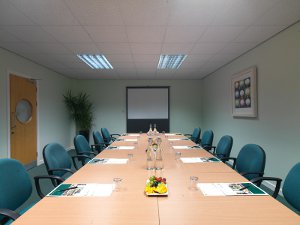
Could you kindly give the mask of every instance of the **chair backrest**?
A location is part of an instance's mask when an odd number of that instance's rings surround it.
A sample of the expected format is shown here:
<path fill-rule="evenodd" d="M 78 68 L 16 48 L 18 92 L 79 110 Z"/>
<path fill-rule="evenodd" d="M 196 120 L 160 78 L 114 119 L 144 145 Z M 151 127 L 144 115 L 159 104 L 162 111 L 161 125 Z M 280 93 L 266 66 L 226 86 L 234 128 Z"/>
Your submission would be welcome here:
<path fill-rule="evenodd" d="M 49 172 L 49 170 L 53 169 L 64 168 L 71 169 L 72 165 L 71 159 L 69 155 L 63 146 L 57 143 L 49 143 L 44 147 L 43 152 L 43 158 L 49 175 L 55 175 L 60 177 L 64 175 L 67 171 L 57 171 Z"/>
<path fill-rule="evenodd" d="M 230 155 L 233 143 L 233 138 L 231 136 L 227 135 L 223 136 L 222 136 L 216 147 L 215 155 L 218 157 L 222 158 L 223 157 L 229 157 Z"/>
<path fill-rule="evenodd" d="M 87 141 L 87 139 L 82 135 L 76 135 L 74 139 L 74 144 L 77 155 L 85 155 L 84 151 L 85 152 L 93 152 L 92 149 Z M 89 161 L 89 159 L 85 158 L 79 158 L 83 165 Z M 87 156 L 89 156 L 88 154 Z"/>
<path fill-rule="evenodd" d="M 103 138 L 106 143 L 110 143 L 112 141 L 111 136 L 108 130 L 106 129 L 108 128 L 101 128 L 102 138 L 103 136 Z"/>
<path fill-rule="evenodd" d="M 95 149 L 99 152 L 101 152 L 106 147 L 105 144 L 104 140 L 99 131 L 93 131 L 93 137 L 95 146 L 96 145 Z"/>
<path fill-rule="evenodd" d="M 212 130 L 208 130 L 204 131 L 204 132 L 202 136 L 201 142 L 201 146 L 212 146 L 212 142 L 213 142 L 214 135 Z"/>
<path fill-rule="evenodd" d="M 0 160 L 0 208 L 4 208 L 12 210 L 15 210 L 23 204 L 30 196 L 32 192 L 32 186 L 30 178 L 27 172 L 22 164 L 18 161 L 14 159 L 2 158 Z M 1 220 L 1 215 L 0 218 Z"/>
<path fill-rule="evenodd" d="M 300 162 L 299 162 L 291 169 L 286 177 L 282 188 L 283 194 L 285 198 L 293 207 L 299 211 L 300 211 Z"/>
<path fill-rule="evenodd" d="M 200 136 L 201 132 L 201 129 L 197 127 L 198 128 L 195 128 L 191 136 L 191 140 L 195 143 L 199 143 Z"/>
<path fill-rule="evenodd" d="M 264 150 L 258 145 L 254 144 L 248 144 L 244 146 L 243 146 L 238 155 L 236 161 L 236 170 L 240 173 L 259 173 L 259 172 L 263 173 L 265 168 L 266 155 Z M 255 174 L 251 174 L 243 176 L 249 180 L 258 177 L 263 175 Z"/>

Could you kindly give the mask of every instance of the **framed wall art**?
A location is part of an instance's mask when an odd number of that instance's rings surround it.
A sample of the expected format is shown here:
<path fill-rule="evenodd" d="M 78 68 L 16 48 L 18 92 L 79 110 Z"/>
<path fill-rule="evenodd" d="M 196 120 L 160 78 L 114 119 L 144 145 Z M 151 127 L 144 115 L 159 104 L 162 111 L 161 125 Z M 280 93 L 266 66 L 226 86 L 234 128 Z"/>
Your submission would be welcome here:
<path fill-rule="evenodd" d="M 232 115 L 235 117 L 257 117 L 257 90 L 256 67 L 253 67 L 246 69 L 232 76 L 231 88 L 232 92 Z"/>

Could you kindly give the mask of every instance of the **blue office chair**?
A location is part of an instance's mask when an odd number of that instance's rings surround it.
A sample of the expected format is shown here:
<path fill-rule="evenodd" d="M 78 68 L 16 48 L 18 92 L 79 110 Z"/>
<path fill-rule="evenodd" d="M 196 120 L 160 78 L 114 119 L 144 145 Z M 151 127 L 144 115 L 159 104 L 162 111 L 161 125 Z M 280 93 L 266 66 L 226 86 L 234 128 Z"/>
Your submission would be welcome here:
<path fill-rule="evenodd" d="M 33 204 L 25 208 L 19 212 L 14 211 L 21 206 L 28 200 L 31 195 L 32 191 L 32 186 L 30 178 L 22 164 L 18 161 L 14 159 L 2 158 L 0 160 L 0 220 L 0 224 L 4 224 L 6 225 L 10 224 L 15 220 L 22 214 L 26 212 Z M 43 179 L 48 178 L 46 179 L 56 180 L 62 182 L 60 178 L 53 176 L 37 176 L 33 178 L 36 180 Z"/>
<path fill-rule="evenodd" d="M 205 149 L 206 150 L 210 150 L 212 146 L 214 135 L 213 131 L 211 130 L 208 130 L 204 131 L 204 132 L 202 136 L 202 140 L 201 138 L 200 143 L 201 147 Z"/>
<path fill-rule="evenodd" d="M 233 143 L 233 138 L 231 136 L 227 135 L 223 136 L 222 136 L 217 145 L 218 146 L 212 146 L 213 154 L 214 155 L 220 159 L 222 160 L 222 158 L 226 158 L 230 157 L 230 155 Z"/>
<path fill-rule="evenodd" d="M 221 159 L 224 160 L 233 160 L 232 168 L 235 168 L 237 172 L 238 172 L 247 179 L 249 180 L 253 179 L 257 177 L 262 177 L 264 173 L 266 157 L 265 151 L 258 145 L 254 144 L 248 144 L 244 146 L 243 146 L 238 155 L 236 158 L 232 157 L 225 157 Z"/>
<path fill-rule="evenodd" d="M 282 188 L 282 192 L 284 197 L 290 205 L 296 209 L 296 210 L 300 211 L 300 162 L 299 162 L 291 168 L 286 177 Z M 275 199 L 277 197 L 279 192 L 282 179 L 273 177 L 259 177 L 251 180 L 251 182 L 256 183 L 257 183 L 259 186 L 262 181 L 266 180 L 271 181 L 275 181 L 276 183 L 275 189 L 272 195 Z"/>
<path fill-rule="evenodd" d="M 72 160 L 74 166 L 77 171 L 78 167 L 75 160 L 77 158 L 78 160 L 83 158 L 87 158 L 90 159 L 90 157 L 77 155 L 70 157 L 70 156 L 63 146 L 57 143 L 48 143 L 43 149 L 43 157 L 46 168 L 49 175 L 54 175 L 63 178 L 67 173 L 72 174 L 75 172 L 71 170 L 72 166 Z M 53 184 L 56 185 L 58 184 Z"/>
<path fill-rule="evenodd" d="M 122 136 L 119 134 L 110 134 L 110 133 L 107 128 L 101 128 L 102 137 L 103 137 L 105 143 L 111 144 L 111 143 L 117 139 L 116 135 L 117 136 Z"/>
<path fill-rule="evenodd" d="M 195 128 L 192 134 L 185 134 L 185 137 L 186 135 L 189 139 L 190 137 L 190 140 L 197 144 L 198 144 L 200 139 L 201 129 L 197 127 L 198 128 Z"/>
<path fill-rule="evenodd" d="M 82 165 L 85 165 L 89 160 L 93 158 L 96 154 L 91 147 L 84 136 L 82 135 L 76 135 L 74 139 L 74 144 L 77 155 L 78 156 L 79 156 L 78 160 L 81 161 Z"/>
<path fill-rule="evenodd" d="M 104 140 L 99 131 L 93 131 L 94 146 L 93 144 L 93 146 L 98 153 L 99 153 L 106 148 L 109 144 L 104 142 Z"/>

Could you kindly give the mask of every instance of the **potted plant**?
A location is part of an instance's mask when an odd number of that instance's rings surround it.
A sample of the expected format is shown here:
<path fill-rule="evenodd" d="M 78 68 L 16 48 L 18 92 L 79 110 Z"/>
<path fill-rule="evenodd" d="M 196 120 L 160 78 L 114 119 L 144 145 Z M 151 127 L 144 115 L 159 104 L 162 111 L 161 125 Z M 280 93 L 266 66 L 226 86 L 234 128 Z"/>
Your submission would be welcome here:
<path fill-rule="evenodd" d="M 70 116 L 74 121 L 76 126 L 76 133 L 84 135 L 89 142 L 89 134 L 92 126 L 93 118 L 93 104 L 90 102 L 89 97 L 86 93 L 81 92 L 77 95 L 73 95 L 73 94 L 70 89 L 64 96 L 64 102 L 69 110 Z"/>

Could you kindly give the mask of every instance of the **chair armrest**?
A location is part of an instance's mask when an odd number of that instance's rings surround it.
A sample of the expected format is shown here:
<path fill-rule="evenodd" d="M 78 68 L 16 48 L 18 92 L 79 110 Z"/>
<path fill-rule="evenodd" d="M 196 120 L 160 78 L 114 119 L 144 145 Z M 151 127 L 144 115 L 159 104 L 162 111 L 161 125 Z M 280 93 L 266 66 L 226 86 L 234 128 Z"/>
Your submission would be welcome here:
<path fill-rule="evenodd" d="M 76 170 L 80 169 L 79 168 L 75 160 L 76 157 L 78 161 L 79 159 L 80 161 L 80 157 L 81 158 L 93 159 L 91 157 L 84 155 L 75 155 L 71 157 L 73 162 L 73 164 Z"/>
<path fill-rule="evenodd" d="M 225 163 L 227 161 L 232 160 L 233 162 L 233 164 L 232 165 L 228 164 L 226 164 L 230 166 L 234 169 L 236 165 L 236 158 L 234 157 L 224 157 L 220 159 L 221 161 Z"/>
<path fill-rule="evenodd" d="M 216 146 L 208 145 L 204 145 L 206 146 L 202 146 L 203 148 L 209 152 L 212 150 L 213 150 L 212 154 L 216 153 L 215 152 Z"/>
<path fill-rule="evenodd" d="M 251 174 L 256 174 L 260 176 L 261 178 L 263 176 L 264 172 L 239 172 L 239 174 L 243 176 Z"/>
<path fill-rule="evenodd" d="M 92 151 L 82 151 L 84 152 L 79 152 L 81 153 L 77 156 L 87 156 L 88 158 L 90 154 L 91 155 L 97 156 L 95 155 L 97 154 Z M 81 155 L 81 154 L 82 154 L 83 155 Z"/>
<path fill-rule="evenodd" d="M 49 176 L 46 175 L 42 176 L 35 176 L 34 179 L 37 192 L 40 198 L 42 198 L 46 196 L 42 193 L 40 185 L 40 180 L 43 179 L 50 179 L 54 185 L 55 182 L 58 185 L 63 182 L 64 182 L 64 178 L 63 180 L 62 178 L 57 176 L 51 175 Z"/>
<path fill-rule="evenodd" d="M 217 153 L 219 154 L 213 153 L 214 156 L 218 158 L 222 161 L 224 162 L 229 161 L 225 159 L 227 157 L 223 157 L 226 155 L 224 154 Z M 223 160 L 224 158 L 224 161 Z"/>
<path fill-rule="evenodd" d="M 0 208 L 0 215 L 4 215 L 2 216 L 7 217 L 10 219 L 15 220 L 19 217 L 21 217 L 19 216 L 21 215 L 16 212 L 12 210 L 4 208 Z M 0 221 L 1 222 L 2 222 L 2 220 Z M 1 224 L 3 223 L 0 223 Z"/>
<path fill-rule="evenodd" d="M 277 182 L 276 183 L 275 189 L 272 195 L 272 197 L 276 198 L 278 195 L 280 188 L 282 180 L 283 179 L 272 177 L 259 177 L 255 178 L 251 180 L 250 181 L 250 182 L 258 184 L 259 187 L 261 183 L 265 180 Z"/>
<path fill-rule="evenodd" d="M 65 168 L 57 168 L 53 169 L 49 169 L 48 171 L 51 175 L 53 173 L 51 172 L 59 171 L 63 171 L 68 172 L 72 174 L 74 174 L 74 173 L 71 169 Z"/>
<path fill-rule="evenodd" d="M 98 154 L 107 147 L 106 146 L 105 144 L 92 144 L 91 147 L 95 153 L 95 150 Z M 97 147 L 100 147 L 100 151 L 97 150 Z"/>

